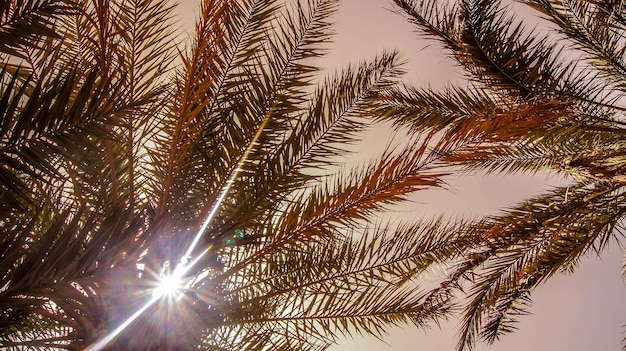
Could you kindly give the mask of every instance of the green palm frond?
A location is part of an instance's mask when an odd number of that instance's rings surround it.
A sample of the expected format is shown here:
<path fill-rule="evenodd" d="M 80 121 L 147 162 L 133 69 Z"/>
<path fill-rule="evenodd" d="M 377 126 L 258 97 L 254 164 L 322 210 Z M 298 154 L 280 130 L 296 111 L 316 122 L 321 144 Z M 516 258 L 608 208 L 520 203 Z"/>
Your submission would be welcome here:
<path fill-rule="evenodd" d="M 298 250 L 291 250 L 288 256 L 278 254 L 272 255 L 266 266 L 258 265 L 251 265 L 242 270 L 241 277 L 256 277 L 251 281 L 240 285 L 230 293 L 248 298 L 246 303 L 253 304 L 258 299 L 265 299 L 275 295 L 279 296 L 293 293 L 304 287 L 310 287 L 316 284 L 335 284 L 337 288 L 346 288 L 350 284 L 345 284 L 348 280 L 361 281 L 361 285 L 369 281 L 400 285 L 418 277 L 420 272 L 425 270 L 431 265 L 445 262 L 449 257 L 454 257 L 467 237 L 460 234 L 463 224 L 450 225 L 440 219 L 411 225 L 401 225 L 394 229 L 384 226 L 377 228 L 369 228 L 358 238 L 350 236 L 337 241 L 324 240 L 322 243 L 312 242 Z M 417 235 L 409 236 L 412 232 Z M 410 266 L 414 268 L 405 269 Z"/>
<path fill-rule="evenodd" d="M 465 64 L 473 72 L 475 77 L 484 81 L 485 85 L 501 87 L 507 90 L 511 94 L 519 94 L 523 96 L 532 96 L 552 94 L 562 91 L 563 87 L 558 85 L 568 78 L 572 68 L 562 64 L 562 60 L 558 56 L 558 51 L 545 36 L 539 37 L 533 32 L 528 33 L 523 25 L 515 23 L 498 2 L 490 1 L 470 1 L 463 4 L 464 13 L 463 18 L 464 24 L 463 43 L 468 45 L 464 59 L 470 62 Z"/>
<path fill-rule="evenodd" d="M 380 98 L 387 102 L 387 107 L 378 110 L 379 118 L 390 120 L 399 125 L 406 125 L 416 131 L 429 130 L 446 130 L 443 140 L 460 140 L 470 146 L 463 156 L 470 160 L 486 160 L 492 155 L 494 163 L 483 163 L 490 170 L 527 169 L 535 172 L 547 165 L 546 161 L 554 158 L 550 153 L 564 154 L 559 149 L 562 144 L 568 145 L 569 151 L 563 150 L 565 154 L 571 153 L 573 147 L 581 152 L 599 155 L 601 148 L 619 149 L 620 139 L 623 134 L 622 112 L 612 91 L 597 88 L 602 80 L 592 71 L 575 72 L 575 65 L 556 53 L 549 39 L 532 32 L 525 34 L 522 25 L 514 25 L 513 17 L 508 17 L 495 1 L 468 1 L 459 6 L 462 11 L 463 26 L 456 36 L 444 31 L 431 31 L 432 26 L 441 29 L 450 15 L 443 10 L 434 15 L 426 9 L 428 2 L 398 1 L 398 5 L 408 13 L 410 19 L 426 32 L 447 43 L 453 38 L 457 45 L 449 47 L 453 56 L 458 58 L 460 51 L 465 59 L 459 61 L 478 82 L 465 89 L 452 87 L 441 93 L 407 87 L 393 90 Z M 544 160 L 539 163 L 500 163 L 506 156 L 518 153 L 530 151 L 534 160 Z M 603 143 L 585 152 L 584 147 L 597 142 Z M 564 168 L 554 161 L 547 161 L 556 169 Z M 614 162 L 619 153 L 607 152 Z M 574 145 L 573 139 L 582 141 L 581 145 Z M 557 15 L 546 10 L 546 14 Z M 572 18 L 582 17 L 574 14 Z M 540 88 L 537 84 L 547 85 Z"/>
<path fill-rule="evenodd" d="M 359 118 L 371 113 L 370 107 L 377 103 L 376 95 L 395 84 L 401 72 L 398 52 L 390 52 L 378 57 L 372 61 L 363 62 L 356 67 L 348 67 L 340 73 L 326 79 L 316 90 L 290 136 L 289 141 L 281 152 L 291 154 L 294 159 L 293 164 L 297 169 L 318 168 L 333 166 L 333 157 L 342 155 L 345 151 L 346 146 L 354 143 L 360 139 L 358 135 L 366 126 L 360 123 L 355 123 Z"/>

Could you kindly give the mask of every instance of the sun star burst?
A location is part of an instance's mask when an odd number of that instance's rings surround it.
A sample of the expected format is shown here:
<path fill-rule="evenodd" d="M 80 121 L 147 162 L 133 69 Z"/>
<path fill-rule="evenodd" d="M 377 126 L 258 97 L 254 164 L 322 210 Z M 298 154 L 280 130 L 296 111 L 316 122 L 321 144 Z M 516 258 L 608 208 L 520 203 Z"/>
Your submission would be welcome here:
<path fill-rule="evenodd" d="M 182 296 L 184 288 L 185 283 L 183 277 L 184 269 L 177 269 L 171 274 L 164 274 L 160 279 L 157 286 L 153 291 L 152 296 L 157 299 L 165 297 L 175 298 L 177 299 Z"/>

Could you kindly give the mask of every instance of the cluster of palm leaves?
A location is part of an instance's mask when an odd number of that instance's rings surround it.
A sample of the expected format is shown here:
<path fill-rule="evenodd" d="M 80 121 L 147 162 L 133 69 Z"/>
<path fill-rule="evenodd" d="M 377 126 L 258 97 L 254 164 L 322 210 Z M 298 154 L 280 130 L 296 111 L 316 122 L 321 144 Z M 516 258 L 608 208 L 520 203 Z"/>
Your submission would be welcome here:
<path fill-rule="evenodd" d="M 339 4 L 334 0 L 275 1 L 269 0 L 203 0 L 191 44 L 179 43 L 175 28 L 174 5 L 164 0 L 16 0 L 0 2 L 0 139 L 1 232 L 0 237 L 0 347 L 10 350 L 37 349 L 104 349 L 322 350 L 345 334 L 360 333 L 382 334 L 388 325 L 425 324 L 448 313 L 450 299 L 435 298 L 415 288 L 411 278 L 457 254 L 472 239 L 461 224 L 447 224 L 444 220 L 389 226 L 377 219 L 377 214 L 412 191 L 440 186 L 442 173 L 437 167 L 445 152 L 433 152 L 428 132 L 404 149 L 386 150 L 369 164 L 346 171 L 337 166 L 368 123 L 370 112 L 382 108 L 380 96 L 398 82 L 398 54 L 388 53 L 328 76 L 315 64 L 333 33 L 330 18 Z M 181 279 L 179 290 L 167 295 L 157 288 L 160 279 L 172 274 Z"/>
<path fill-rule="evenodd" d="M 557 35 L 528 31 L 493 0 L 451 2 L 394 0 L 420 31 L 439 40 L 467 73 L 469 84 L 439 92 L 401 85 L 398 53 L 389 53 L 329 75 L 316 65 L 333 33 L 331 19 L 339 0 L 202 0 L 191 44 L 178 40 L 174 4 L 164 0 L 13 0 L 0 2 L 0 230 L 0 346 L 6 349 L 96 349 L 323 350 L 346 334 L 367 333 L 382 336 L 389 325 L 424 325 L 449 315 L 460 296 L 464 313 L 459 349 L 471 348 L 479 338 L 490 342 L 514 327 L 515 316 L 525 313 L 532 289 L 558 271 L 572 271 L 581 257 L 622 239 L 625 124 L 620 99 L 626 83 L 623 41 L 626 20 L 619 2 L 527 1 L 553 24 Z M 395 225 L 383 222 L 377 214 L 418 190 L 441 186 L 444 175 L 457 170 L 499 172 L 558 172 L 571 178 L 571 184 L 531 199 L 500 216 L 467 224 L 436 220 Z M 371 163 L 349 169 L 340 166 L 373 118 L 390 120 L 416 133 L 405 148 L 383 150 Z M 436 289 L 422 291 L 415 283 L 421 272 L 451 264 L 451 272 Z M 155 294 L 160 280 L 172 274 L 181 280 L 173 294 Z"/>
<path fill-rule="evenodd" d="M 626 34 L 626 19 L 623 5 L 620 1 L 528 0 L 522 2 L 532 7 L 541 18 L 535 30 L 528 30 L 499 0 L 464 0 L 448 2 L 435 1 L 395 0 L 395 4 L 426 38 L 437 40 L 465 73 L 468 83 L 437 91 L 412 87 L 395 87 L 384 92 L 386 103 L 378 116 L 418 132 L 437 132 L 445 146 L 445 163 L 472 172 L 556 172 L 569 179 L 569 184 L 530 199 L 496 216 L 473 224 L 475 239 L 464 251 L 463 257 L 439 287 L 431 292 L 433 299 L 457 294 L 462 296 L 462 322 L 458 346 L 460 350 L 472 348 L 478 340 L 492 342 L 504 333 L 512 331 L 519 316 L 528 313 L 531 290 L 556 273 L 573 271 L 583 256 L 601 253 L 610 242 L 623 242 L 626 207 L 626 123 L 622 98 L 626 85 L 626 47 L 623 39 Z"/>

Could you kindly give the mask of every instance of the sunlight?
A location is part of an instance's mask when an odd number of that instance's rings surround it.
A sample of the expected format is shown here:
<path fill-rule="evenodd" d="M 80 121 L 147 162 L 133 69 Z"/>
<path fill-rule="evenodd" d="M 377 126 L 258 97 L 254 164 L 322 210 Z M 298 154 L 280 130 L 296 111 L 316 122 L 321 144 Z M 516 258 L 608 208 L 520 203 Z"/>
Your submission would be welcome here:
<path fill-rule="evenodd" d="M 101 350 L 130 325 L 134 321 L 138 318 L 156 302 L 163 297 L 171 297 L 177 302 L 183 297 L 185 285 L 184 275 L 195 265 L 199 262 L 202 257 L 212 249 L 211 245 L 199 254 L 187 265 L 178 265 L 173 274 L 166 274 L 162 276 L 157 286 L 152 293 L 152 297 L 134 313 L 115 329 L 97 342 L 87 347 L 85 351 L 97 351 Z"/>
<path fill-rule="evenodd" d="M 256 142 L 260 137 L 274 110 L 274 106 L 272 106 L 261 123 L 254 136 L 241 156 L 234 170 L 226 182 L 225 186 L 221 189 L 220 193 L 216 201 L 213 205 L 211 209 L 186 252 L 180 260 L 185 264 L 198 244 L 206 229 L 209 225 L 224 199 L 228 193 L 231 187 L 245 163 Z"/>
<path fill-rule="evenodd" d="M 174 274 L 162 276 L 157 286 L 152 293 L 153 297 L 157 299 L 163 297 L 172 297 L 177 298 L 183 295 L 183 282 L 182 275 L 178 273 L 182 271 L 177 269 Z"/>
<path fill-rule="evenodd" d="M 87 348 L 86 351 L 97 351 L 102 349 L 159 299 L 168 297 L 178 301 L 183 297 L 186 284 L 192 284 L 189 280 L 185 281 L 183 278 L 202 258 L 206 254 L 214 247 L 211 243 L 210 245 L 190 260 L 191 256 L 212 220 L 219 207 L 226 196 L 248 157 L 254 145 L 261 135 L 273 112 L 274 106 L 272 106 L 257 130 L 255 135 L 242 155 L 219 195 L 188 248 L 186 252 L 181 258 L 180 262 L 172 274 L 162 273 L 155 289 L 153 290 L 151 299 L 148 301 L 133 314 L 114 330 L 99 341 Z M 235 234 L 240 239 L 243 235 L 243 230 L 238 229 Z M 164 272 L 166 272 L 170 262 L 164 264 Z"/>
<path fill-rule="evenodd" d="M 101 350 L 108 344 L 118 335 L 129 326 L 132 322 L 138 318 L 151 306 L 159 299 L 153 297 L 132 315 L 128 318 L 115 329 L 103 338 L 97 342 L 87 347 L 85 351 L 97 351 Z"/>

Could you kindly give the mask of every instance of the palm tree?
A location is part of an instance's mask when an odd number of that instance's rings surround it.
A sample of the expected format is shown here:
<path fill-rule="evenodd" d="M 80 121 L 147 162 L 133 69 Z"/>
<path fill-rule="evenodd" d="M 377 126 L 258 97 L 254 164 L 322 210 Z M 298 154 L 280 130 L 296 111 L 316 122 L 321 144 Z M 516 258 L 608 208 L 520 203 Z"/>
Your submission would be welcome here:
<path fill-rule="evenodd" d="M 385 103 L 378 98 L 395 84 L 400 73 L 398 53 L 388 53 L 325 78 L 313 62 L 325 52 L 324 43 L 332 39 L 331 15 L 337 10 L 337 1 L 203 0 L 192 44 L 178 44 L 174 6 L 166 0 L 26 0 L 1 2 L 0 33 L 1 196 L 0 277 L 0 344 L 6 350 L 41 349 L 98 349 L 318 350 L 353 332 L 381 336 L 388 325 L 426 324 L 448 314 L 449 299 L 435 299 L 417 289 L 412 279 L 430 267 L 453 257 L 474 238 L 460 230 L 466 227 L 441 220 L 392 226 L 377 219 L 377 213 L 414 191 L 442 185 L 438 162 L 443 152 L 431 152 L 429 135 L 419 138 L 419 146 L 385 150 L 370 164 L 347 171 L 338 166 L 367 124 L 368 111 Z"/>
<path fill-rule="evenodd" d="M 387 102 L 378 112 L 378 118 L 388 120 L 417 132 L 435 132 L 440 134 L 439 149 L 444 151 L 443 160 L 451 166 L 468 171 L 505 172 L 556 172 L 568 179 L 569 184 L 525 201 L 495 216 L 471 224 L 475 241 L 464 249 L 464 259 L 449 262 L 455 267 L 439 287 L 430 292 L 433 298 L 449 297 L 461 292 L 463 313 L 458 350 L 472 349 L 478 339 L 491 343 L 505 333 L 512 331 L 519 316 L 528 313 L 531 291 L 556 273 L 573 271 L 582 257 L 591 254 L 600 255 L 611 241 L 623 244 L 624 218 L 626 211 L 626 122 L 622 97 L 626 89 L 626 68 L 624 38 L 626 31 L 626 18 L 621 3 L 613 1 L 578 1 L 527 0 L 523 2 L 539 12 L 541 19 L 534 30 L 529 30 L 497 0 L 464 0 L 449 2 L 430 0 L 394 0 L 396 5 L 425 37 L 439 41 L 465 74 L 467 84 L 449 87 L 441 91 L 404 86 L 382 92 Z"/>

